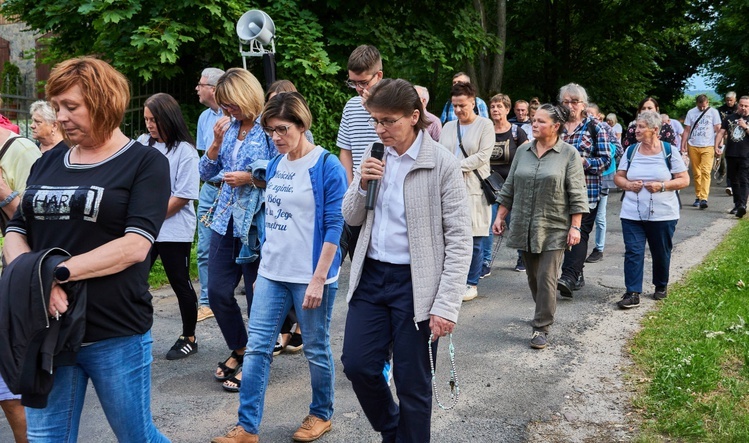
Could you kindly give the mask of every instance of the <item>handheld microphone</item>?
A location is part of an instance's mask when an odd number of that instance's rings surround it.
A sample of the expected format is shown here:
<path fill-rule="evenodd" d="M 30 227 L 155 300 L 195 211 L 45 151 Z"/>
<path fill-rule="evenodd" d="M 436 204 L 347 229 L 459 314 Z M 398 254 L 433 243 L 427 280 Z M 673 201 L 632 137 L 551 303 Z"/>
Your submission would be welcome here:
<path fill-rule="evenodd" d="M 379 180 L 369 180 L 367 188 L 367 199 L 365 208 L 368 210 L 372 210 L 375 208 L 377 188 L 378 188 Z M 384 146 L 381 142 L 377 142 L 373 144 L 371 151 L 371 157 L 372 157 L 378 160 L 382 160 L 384 153 Z"/>

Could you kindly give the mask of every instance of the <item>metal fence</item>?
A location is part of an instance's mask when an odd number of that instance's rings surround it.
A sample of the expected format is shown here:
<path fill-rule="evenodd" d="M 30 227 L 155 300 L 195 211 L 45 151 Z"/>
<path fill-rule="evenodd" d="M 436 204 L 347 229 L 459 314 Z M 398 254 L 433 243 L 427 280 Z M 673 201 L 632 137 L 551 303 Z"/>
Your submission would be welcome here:
<path fill-rule="evenodd" d="M 182 106 L 186 121 L 192 132 L 197 120 L 195 114 L 198 109 L 203 110 L 198 105 L 195 89 L 196 79 L 188 79 L 184 77 L 172 80 L 154 80 L 146 83 L 131 83 L 131 102 L 125 113 L 121 129 L 129 137 L 135 138 L 146 132 L 143 116 L 143 105 L 146 99 L 155 93 L 162 92 L 171 94 Z M 21 136 L 31 137 L 31 116 L 29 110 L 31 104 L 39 99 L 34 90 L 34 85 L 24 77 L 12 90 L 22 92 L 24 94 L 13 94 L 0 91 L 3 103 L 0 107 L 0 113 L 19 126 Z"/>

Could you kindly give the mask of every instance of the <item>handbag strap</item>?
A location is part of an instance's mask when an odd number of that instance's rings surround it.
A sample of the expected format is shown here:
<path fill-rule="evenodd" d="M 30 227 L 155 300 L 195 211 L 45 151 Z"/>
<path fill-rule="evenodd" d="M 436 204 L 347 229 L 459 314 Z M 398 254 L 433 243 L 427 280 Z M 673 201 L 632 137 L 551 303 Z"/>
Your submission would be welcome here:
<path fill-rule="evenodd" d="M 690 131 L 687 141 L 688 139 L 688 142 L 691 137 L 692 133 L 697 125 L 705 114 L 710 108 L 709 105 L 700 115 L 691 127 L 690 130 Z"/>
<path fill-rule="evenodd" d="M 456 120 L 457 136 L 458 136 L 459 146 L 465 158 L 469 157 L 468 156 L 463 146 L 462 140 L 462 136 L 460 130 L 460 124 L 458 120 Z M 479 173 L 477 169 L 474 169 L 473 171 L 477 177 L 480 183 L 483 180 Z"/>
<path fill-rule="evenodd" d="M 4 144 L 0 150 L 0 161 L 6 153 L 10 146 L 18 139 L 24 138 L 19 136 L 18 136 L 16 137 L 9 137 Z"/>

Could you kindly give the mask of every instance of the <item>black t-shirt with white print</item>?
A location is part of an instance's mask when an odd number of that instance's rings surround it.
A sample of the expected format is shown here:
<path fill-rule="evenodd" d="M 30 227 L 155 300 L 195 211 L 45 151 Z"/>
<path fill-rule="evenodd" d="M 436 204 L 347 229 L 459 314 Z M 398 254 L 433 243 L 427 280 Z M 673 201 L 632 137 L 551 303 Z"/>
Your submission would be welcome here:
<path fill-rule="evenodd" d="M 131 140 L 128 144 L 113 155 L 100 163 L 85 165 L 70 163 L 70 150 L 55 149 L 46 153 L 33 166 L 18 210 L 9 224 L 8 231 L 23 234 L 32 250 L 36 251 L 58 246 L 75 256 L 87 252 L 130 233 L 139 234 L 153 243 L 165 218 L 170 192 L 169 165 L 167 159 L 158 151 Z M 87 298 L 85 343 L 145 333 L 150 329 L 153 321 L 153 309 L 148 285 L 149 263 L 147 259 L 116 274 L 87 280 Z"/>
<path fill-rule="evenodd" d="M 725 156 L 730 157 L 749 158 L 749 134 L 737 123 L 741 119 L 749 122 L 749 118 L 735 113 L 728 115 L 723 121 L 721 127 L 726 131 L 725 138 Z"/>

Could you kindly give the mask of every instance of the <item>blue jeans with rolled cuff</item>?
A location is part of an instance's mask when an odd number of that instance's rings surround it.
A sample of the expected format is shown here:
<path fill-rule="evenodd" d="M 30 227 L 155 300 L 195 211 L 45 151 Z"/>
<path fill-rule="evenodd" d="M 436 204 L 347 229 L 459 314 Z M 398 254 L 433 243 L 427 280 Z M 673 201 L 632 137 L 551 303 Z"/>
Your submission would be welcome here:
<path fill-rule="evenodd" d="M 329 332 L 333 306 L 337 289 L 337 282 L 324 286 L 321 306 L 314 309 L 302 309 L 305 293 L 308 285 L 275 281 L 259 276 L 257 280 L 248 329 L 249 338 L 244 359 L 242 384 L 240 389 L 239 424 L 249 433 L 258 434 L 263 414 L 264 401 L 269 379 L 270 366 L 276 341 L 282 325 L 292 306 L 295 308 L 300 326 L 304 345 L 303 351 L 309 365 L 312 393 L 312 399 L 308 413 L 323 420 L 330 420 L 333 414 L 335 372 Z"/>

